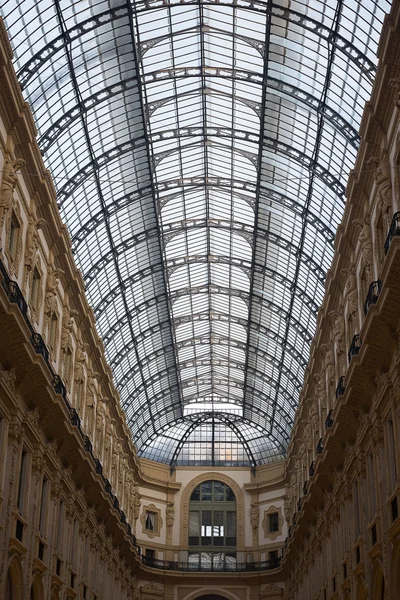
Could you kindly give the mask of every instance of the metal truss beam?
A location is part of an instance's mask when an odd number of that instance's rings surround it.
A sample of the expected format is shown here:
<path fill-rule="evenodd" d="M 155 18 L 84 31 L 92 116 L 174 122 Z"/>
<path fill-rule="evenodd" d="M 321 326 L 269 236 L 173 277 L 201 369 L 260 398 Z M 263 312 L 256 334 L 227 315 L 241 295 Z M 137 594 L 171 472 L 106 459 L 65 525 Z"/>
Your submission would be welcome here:
<path fill-rule="evenodd" d="M 257 347 L 240 340 L 236 340 L 233 336 L 226 336 L 213 334 L 212 341 L 209 336 L 211 335 L 207 334 L 203 336 L 194 337 L 183 340 L 174 344 L 178 356 L 179 350 L 198 345 L 218 345 L 231 347 L 243 350 L 244 352 L 248 349 L 258 356 L 266 359 L 278 369 L 282 371 L 293 384 L 296 389 L 301 390 L 303 381 L 296 376 L 279 361 L 278 361 L 274 355 Z M 164 321 L 142 332 L 136 339 L 137 346 L 147 343 L 148 338 L 164 329 L 168 331 L 169 321 Z M 113 358 L 110 363 L 111 367 L 115 367 L 133 348 L 133 343 L 129 341 Z M 240 370 L 244 370 L 246 364 L 233 360 L 231 357 L 228 362 L 236 368 Z M 178 369 L 181 371 L 187 367 L 187 360 L 182 362 L 178 361 Z M 165 355 L 169 347 L 172 351 L 174 346 L 170 345 L 164 348 Z M 138 364 L 142 369 L 145 365 L 143 360 Z M 249 371 L 252 370 L 256 373 L 262 373 L 249 366 Z M 208 359 L 213 365 L 213 359 Z M 265 379 L 267 374 L 262 374 Z"/>
<path fill-rule="evenodd" d="M 98 276 L 105 267 L 117 257 L 141 244 L 145 243 L 152 239 L 159 240 L 158 233 L 158 228 L 155 226 L 130 237 L 132 238 L 125 239 L 119 244 L 114 246 L 110 251 L 102 255 L 98 261 L 91 265 L 90 269 L 82 274 L 87 288 L 89 288 L 90 284 L 97 279 Z"/>
<path fill-rule="evenodd" d="M 84 108 L 80 108 L 80 113 L 81 123 L 84 134 L 84 143 L 87 148 L 89 160 L 85 167 L 91 174 L 94 178 L 96 190 L 101 208 L 104 213 L 104 219 L 107 238 L 111 248 L 113 248 L 114 244 L 109 221 L 107 217 L 107 212 L 101 182 L 99 176 L 99 164 L 93 147 L 91 138 L 83 109 Z M 71 78 L 73 94 L 78 105 L 82 107 L 82 96 L 75 70 L 72 54 L 71 40 L 67 32 L 67 29 L 59 0 L 53 0 L 55 9 L 56 16 L 61 34 L 64 40 L 64 49 L 70 78 Z M 117 260 L 114 257 L 114 267 L 117 278 L 119 282 L 119 286 L 122 290 L 122 277 Z M 136 360 L 140 360 L 134 341 L 134 336 L 131 325 L 129 323 L 129 330 L 130 336 L 133 342 Z M 128 312 L 128 306 L 124 295 L 122 295 L 122 302 L 125 312 Z"/>
<path fill-rule="evenodd" d="M 222 415 L 218 415 L 218 417 L 212 413 L 206 413 L 203 415 L 199 415 L 196 420 L 189 425 L 188 429 L 179 441 L 169 465 L 173 468 L 176 464 L 177 457 L 190 436 L 190 435 L 198 426 L 211 418 L 214 426 L 214 420 L 225 423 L 233 432 L 238 438 L 244 447 L 250 463 L 252 467 L 256 467 L 256 462 L 253 454 L 246 440 L 239 430 L 231 420 L 226 418 Z M 212 457 L 212 464 L 215 465 L 215 457 L 214 444 L 213 442 Z"/>
<path fill-rule="evenodd" d="M 182 362 L 182 368 L 186 368 L 186 366 L 196 367 L 201 366 L 209 366 L 226 368 L 231 367 L 235 368 L 240 371 L 244 371 L 244 365 L 232 359 L 212 358 L 196 358 Z M 258 370 L 249 366 L 249 371 L 255 378 L 263 381 L 269 385 L 272 389 L 278 390 L 277 385 L 277 380 Z M 148 386 L 152 386 L 163 379 L 168 377 L 173 371 L 173 367 L 166 367 L 151 377 L 146 380 Z M 294 411 L 296 407 L 293 403 L 290 393 L 279 383 L 279 393 L 289 404 Z M 195 385 L 197 375 L 182 380 L 182 389 L 186 388 L 190 385 Z M 136 417 L 148 408 L 146 405 L 142 406 L 139 402 L 135 409 L 135 415 Z M 248 390 L 254 393 L 257 389 L 248 382 L 242 383 L 243 390 Z M 136 388 L 134 392 L 138 400 L 143 391 L 145 383 Z M 127 410 L 129 406 L 134 403 L 128 399 L 122 402 L 122 406 Z M 171 389 L 163 387 L 165 396 L 169 396 Z M 264 393 L 260 392 L 259 398 L 265 401 L 266 397 Z M 252 404 L 245 402 L 244 407 L 254 408 Z M 240 384 L 240 382 L 233 377 L 235 381 Z M 170 409 L 167 406 L 165 410 Z"/>
<path fill-rule="evenodd" d="M 255 194 L 255 190 L 249 190 L 249 186 L 245 181 L 231 180 L 222 180 L 217 184 L 214 179 L 210 179 L 206 182 L 204 177 L 202 182 L 188 184 L 179 180 L 173 180 L 170 182 L 164 182 L 163 185 L 170 184 L 170 189 L 191 186 L 193 193 L 202 188 L 214 189 L 223 194 L 230 194 L 245 201 L 254 209 L 254 199 L 250 196 L 239 193 L 236 189 L 250 191 Z M 108 212 L 109 216 L 115 215 L 118 211 L 130 206 L 132 207 L 136 202 L 139 206 L 142 199 L 150 195 L 149 187 L 146 187 L 141 190 L 136 190 L 126 195 L 116 198 L 112 203 L 107 205 Z M 260 197 L 271 200 L 278 206 L 282 206 L 301 217 L 304 208 L 302 204 L 275 190 L 262 188 L 260 191 Z M 78 229 L 72 237 L 74 252 L 82 241 L 83 242 L 91 232 L 104 222 L 104 215 L 102 210 L 95 214 Z M 335 233 L 323 219 L 317 214 L 308 213 L 307 218 L 307 222 L 313 226 L 319 234 L 324 235 L 329 241 L 333 240 Z M 165 207 L 169 201 L 181 196 L 181 192 L 176 192 L 160 198 L 160 207 Z M 174 224 L 168 223 L 162 227 L 169 230 L 174 228 Z"/>
<path fill-rule="evenodd" d="M 213 321 L 228 322 L 238 324 L 247 328 L 247 319 L 238 317 L 224 313 L 211 313 L 210 318 L 207 312 L 203 313 L 198 313 L 174 319 L 173 324 L 175 330 L 182 324 L 190 322 L 209 320 Z M 277 344 L 283 344 L 284 340 L 279 334 L 259 323 L 251 322 L 250 326 L 253 332 L 259 335 L 267 338 Z M 140 369 L 142 369 L 151 362 L 164 355 L 172 345 L 172 344 L 157 349 L 153 352 L 146 355 L 131 371 L 132 377 Z M 114 336 L 126 323 L 128 318 L 133 319 L 132 314 L 126 315 L 115 324 L 107 333 L 103 340 L 107 344 Z M 303 354 L 298 351 L 290 342 L 286 342 L 287 347 L 289 352 L 292 357 L 302 368 L 306 367 L 307 362 Z M 165 326 L 166 321 L 161 321 L 146 332 L 150 331 L 154 334 Z M 140 305 L 140 314 L 146 311 L 147 302 Z M 118 359 L 114 355 L 110 362 L 111 365 L 118 364 Z M 145 332 L 141 332 L 142 342 L 147 337 Z M 124 346 L 118 354 L 125 355 Z"/>
<path fill-rule="evenodd" d="M 245 384 L 233 377 L 226 378 L 218 377 L 219 385 L 232 385 L 236 388 L 249 392 L 251 396 L 256 398 L 260 401 L 260 406 L 247 402 L 243 405 L 243 400 L 234 402 L 244 410 L 254 411 L 260 416 L 266 419 L 272 418 L 273 414 L 273 408 L 272 399 L 267 397 L 265 393 L 249 383 Z M 288 427 L 292 426 L 294 416 L 297 406 L 293 402 L 292 397 L 286 389 L 281 386 L 279 390 L 280 396 L 286 401 L 293 412 L 291 416 L 283 406 L 281 410 L 287 420 Z M 141 405 L 140 402 L 135 403 L 128 399 L 121 404 L 128 414 L 131 405 L 134 409 L 134 419 L 144 412 L 149 409 L 147 405 Z M 173 385 L 169 387 L 162 387 L 161 391 L 154 397 L 154 402 L 164 401 L 165 398 L 171 398 L 177 389 L 177 385 Z M 160 376 L 151 378 L 151 384 L 156 383 L 169 376 L 172 371 L 172 367 L 168 367 L 160 371 Z M 193 377 L 182 381 L 182 389 L 187 389 L 191 387 L 195 387 L 202 378 Z M 276 389 L 276 380 L 265 374 L 264 379 L 271 387 L 271 389 Z M 167 405 L 165 408 L 157 412 L 157 416 L 162 416 L 170 410 L 171 405 Z M 232 397 L 228 394 L 219 390 L 218 395 L 232 402 Z M 271 414 L 261 408 L 261 403 L 269 403 L 271 410 Z M 214 359 L 216 361 L 216 366 L 225 361 Z M 184 396 L 184 406 L 186 406 L 188 397 Z M 190 397 L 195 397 L 194 392 Z M 214 374 L 212 379 L 215 379 Z"/>
<path fill-rule="evenodd" d="M 325 78 L 320 100 L 321 104 L 325 104 L 327 98 L 333 72 L 333 68 L 336 46 L 335 41 L 337 38 L 340 27 L 340 21 L 343 4 L 343 0 L 338 0 L 332 24 L 328 38 L 329 56 Z M 305 242 L 305 236 L 307 224 L 304 218 L 301 233 L 296 265 L 289 309 L 289 313 L 293 314 L 295 299 L 295 292 L 299 279 L 300 270 L 303 262 L 303 257 Z M 323 115 L 319 115 L 317 131 L 314 146 L 312 153 L 312 164 L 318 165 L 322 137 L 324 124 L 324 119 Z M 308 213 L 313 197 L 314 182 L 317 172 L 313 167 L 310 171 L 310 178 L 307 193 L 307 199 L 304 208 L 304 216 Z M 290 328 L 289 322 L 287 322 L 284 336 L 286 341 L 289 338 Z M 281 360 L 284 362 L 286 350 L 285 343 L 282 348 L 282 355 Z M 276 397 L 273 419 L 275 419 L 277 401 Z M 282 374 L 278 371 L 278 379 L 280 383 Z"/>
<path fill-rule="evenodd" d="M 348 58 L 350 62 L 355 64 L 360 71 L 373 83 L 376 73 L 376 67 L 372 61 L 354 44 L 340 35 L 337 31 L 332 36 L 332 29 L 320 22 L 313 19 L 306 15 L 289 8 L 284 8 L 279 4 L 248 0 L 244 0 L 241 4 L 241 8 L 251 11 L 260 12 L 270 18 L 275 17 L 279 20 L 286 21 L 293 24 L 298 28 L 302 28 L 318 37 L 322 39 L 327 43 L 331 44 Z M 147 4 L 144 9 L 146 11 L 151 10 L 164 9 L 169 6 L 174 7 L 175 3 L 162 0 L 158 0 L 158 2 Z M 198 5 L 198 3 L 191 0 L 183 0 L 179 5 Z M 203 1 L 200 5 L 214 7 L 215 3 L 211 1 Z M 237 4 L 223 2 L 224 6 L 232 6 L 236 8 Z M 266 44 L 264 44 L 264 49 L 261 54 L 267 57 Z M 226 36 L 230 35 L 225 31 L 221 32 Z M 144 12 L 138 7 L 137 12 Z"/>
<path fill-rule="evenodd" d="M 311 343 L 311 334 L 305 329 L 303 325 L 281 307 L 264 298 L 259 298 L 255 297 L 252 302 L 257 302 L 262 305 L 264 304 L 273 312 L 287 321 L 289 319 L 292 325 L 297 332 L 307 343 Z M 176 297 L 197 293 L 220 293 L 224 295 L 242 298 L 243 291 L 239 290 L 235 290 L 234 288 L 224 288 L 221 286 L 211 286 L 210 290 L 208 290 L 208 286 L 199 286 L 196 288 L 183 288 L 184 294 L 179 293 L 183 290 L 175 290 Z M 264 329 L 262 325 L 260 325 L 260 333 L 267 333 L 268 330 Z M 143 311 L 145 308 L 147 303 L 143 303 Z M 98 316 L 98 312 L 94 311 L 97 318 Z M 249 327 L 251 328 L 252 324 L 251 320 Z M 137 364 L 141 364 L 139 360 Z M 248 295 L 246 297 L 248 301 Z"/>
<path fill-rule="evenodd" d="M 64 25 L 62 29 L 62 34 L 52 40 L 44 46 L 19 70 L 17 74 L 22 90 L 26 87 L 32 77 L 36 75 L 42 66 L 53 58 L 63 48 L 67 51 L 69 45 L 83 36 L 111 22 L 121 19 L 127 20 L 128 14 L 128 8 L 123 6 L 119 6 L 102 12 L 80 22 L 69 28 Z"/>
<path fill-rule="evenodd" d="M 306 155 L 295 148 L 276 139 L 265 137 L 261 138 L 251 132 L 243 132 L 233 129 L 210 127 L 206 132 L 202 127 L 188 127 L 159 132 L 151 136 L 150 144 L 167 139 L 168 134 L 180 139 L 187 137 L 204 136 L 218 135 L 230 139 L 244 139 L 238 135 L 245 135 L 250 142 L 256 137 L 263 147 L 274 152 L 287 157 L 299 164 L 307 170 L 312 170 L 327 187 L 344 202 L 345 186 L 327 169 L 321 164 L 314 162 L 311 157 Z M 146 149 L 146 136 L 141 136 L 117 145 L 97 157 L 98 170 L 104 168 L 111 162 L 130 152 L 134 152 L 144 147 Z M 83 184 L 93 173 L 93 165 L 89 161 L 71 177 L 65 185 L 58 192 L 58 204 L 60 209 L 79 186 Z M 158 190 L 162 192 L 162 186 L 158 186 Z"/>
<path fill-rule="evenodd" d="M 288 8 L 284 8 L 277 4 L 273 4 L 271 8 L 264 2 L 253 2 L 253 0 L 244 0 L 241 6 L 247 10 L 266 13 L 305 29 L 317 36 L 332 44 L 362 71 L 372 83 L 376 75 L 376 68 L 366 55 L 359 50 L 357 46 L 337 33 L 332 39 L 332 29 L 305 15 Z M 103 12 L 64 30 L 69 40 L 74 41 L 109 22 L 130 17 L 126 6 L 121 5 Z M 18 72 L 18 77 L 23 89 L 35 73 L 48 61 L 52 59 L 59 50 L 67 45 L 66 36 L 61 35 L 42 47 Z M 151 10 L 164 9 L 168 7 L 175 8 L 175 3 L 162 0 L 162 5 L 158 2 L 147 4 L 144 10 Z M 152 40 L 146 40 L 146 48 L 139 44 L 139 50 L 141 57 L 147 49 L 154 47 L 159 42 L 164 40 L 168 36 L 161 36 Z M 265 45 L 258 48 L 254 44 L 254 40 L 248 39 L 247 43 L 257 48 L 261 54 L 265 56 Z M 215 2 L 202 1 L 200 5 L 215 7 Z M 191 1 L 181 1 L 180 5 L 190 5 L 200 3 Z M 233 2 L 224 2 L 224 6 L 238 6 Z M 144 11 L 136 5 L 135 11 L 139 14 Z M 225 36 L 230 35 L 222 29 L 219 33 Z M 168 38 L 174 37 L 171 33 Z"/>
<path fill-rule="evenodd" d="M 274 138 L 263 135 L 261 139 L 262 147 L 288 157 L 298 163 L 307 170 L 313 169 L 314 174 L 328 187 L 344 202 L 345 192 L 345 185 L 332 173 L 321 164 L 314 160 L 312 156 L 308 156 L 294 147 Z M 151 136 L 153 144 L 167 140 L 188 138 L 193 139 L 199 136 L 201 144 L 205 138 L 209 139 L 213 137 L 224 139 L 225 138 L 242 141 L 251 142 L 256 145 L 260 145 L 260 136 L 252 132 L 238 129 L 230 129 L 226 127 L 212 127 L 214 126 L 200 127 L 181 127 L 178 129 L 159 131 Z M 154 156 L 155 166 L 157 166 L 162 159 L 168 157 L 177 152 L 185 150 L 186 147 L 182 149 L 177 147 L 170 150 L 166 151 Z M 257 161 L 257 155 L 253 156 Z"/>
<path fill-rule="evenodd" d="M 109 104 L 111 99 L 137 87 L 137 78 L 133 77 L 118 82 L 82 99 L 82 106 L 75 105 L 50 126 L 38 139 L 38 143 L 43 154 L 46 154 L 54 143 L 74 122 L 80 118 L 80 109 L 86 113 L 105 102 Z M 267 77 L 268 89 L 276 92 L 280 92 L 292 100 L 300 103 L 318 114 L 323 114 L 325 118 L 339 134 L 341 134 L 354 149 L 358 151 L 360 140 L 358 133 L 341 115 L 328 105 L 321 106 L 317 98 L 295 86 L 272 77 Z M 184 96 L 189 95 L 187 91 L 183 93 L 170 96 L 146 107 L 147 118 L 159 108 Z M 261 105 L 254 106 L 248 100 L 236 96 L 235 100 L 246 104 L 260 117 Z M 225 94 L 216 91 L 212 94 L 216 96 Z M 197 95 L 194 91 L 190 95 Z M 201 76 L 201 70 L 197 76 Z M 250 76 L 253 72 L 248 72 Z"/>
<path fill-rule="evenodd" d="M 184 266 L 192 264 L 222 264 L 234 266 L 239 268 L 248 275 L 252 268 L 258 273 L 266 274 L 282 285 L 288 284 L 287 279 L 280 276 L 277 272 L 257 264 L 253 265 L 247 261 L 228 256 L 198 256 L 193 256 L 167 260 L 166 265 L 169 274 Z M 155 236 L 157 232 L 151 229 L 149 233 L 144 233 L 127 240 L 106 255 L 100 258 L 98 262 L 92 266 L 89 272 L 83 275 L 87 290 L 98 276 L 106 264 L 114 260 L 123 252 Z M 124 280 L 123 290 L 149 276 L 162 271 L 163 265 L 159 263 L 136 272 Z M 270 232 L 266 232 L 267 240 L 283 248 L 296 256 L 296 247 L 286 240 Z M 116 296 L 120 288 L 118 287 L 109 292 L 93 310 L 98 318 L 105 308 Z M 320 283 L 324 285 L 323 271 L 319 264 L 315 262 L 312 258 L 307 256 L 304 265 L 309 267 Z M 316 313 L 318 307 L 313 299 L 304 292 L 305 303 L 311 312 Z M 172 302 L 186 293 L 180 293 L 188 288 L 181 288 L 170 292 Z M 248 298 L 248 292 L 240 290 L 243 298 L 247 304 Z"/>
<path fill-rule="evenodd" d="M 237 417 L 233 415 L 226 414 L 223 421 L 228 420 L 232 423 L 241 422 L 254 428 L 260 435 L 256 437 L 252 438 L 252 440 L 259 439 L 265 435 L 265 430 L 258 424 L 245 417 Z M 167 431 L 176 424 L 184 423 L 187 419 L 190 423 L 191 419 L 187 418 L 182 418 L 174 423 L 168 423 L 160 427 L 158 435 L 161 433 L 167 437 L 169 437 Z M 283 454 L 286 452 L 286 448 L 278 438 L 273 434 L 268 434 L 267 439 L 273 441 Z M 142 456 L 145 450 L 157 436 L 157 434 L 151 434 L 143 443 L 139 452 Z M 194 423 L 200 417 L 204 417 L 209 420 L 211 415 L 207 413 L 203 413 L 198 416 L 194 416 Z M 217 421 L 221 420 L 219 413 L 213 417 Z M 284 432 L 287 442 L 289 442 L 290 436 L 285 432 Z M 280 426 L 278 428 L 279 434 L 283 437 Z M 175 439 L 174 437 L 169 439 Z"/>

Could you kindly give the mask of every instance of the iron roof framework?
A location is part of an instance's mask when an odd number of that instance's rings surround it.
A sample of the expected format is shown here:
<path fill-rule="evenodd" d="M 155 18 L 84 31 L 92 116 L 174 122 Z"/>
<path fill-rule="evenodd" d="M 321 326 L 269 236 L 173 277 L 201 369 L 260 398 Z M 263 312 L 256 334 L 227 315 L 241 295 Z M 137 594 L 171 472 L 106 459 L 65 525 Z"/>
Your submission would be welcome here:
<path fill-rule="evenodd" d="M 359 141 L 357 132 L 365 102 L 369 97 L 376 70 L 376 51 L 384 15 L 390 9 L 389 0 L 254 0 L 230 1 L 108 0 L 6 0 L 1 8 L 15 53 L 15 62 L 23 92 L 32 107 L 39 134 L 39 145 L 56 183 L 60 212 L 70 231 L 75 258 L 81 271 L 139 454 L 171 464 L 252 465 L 282 458 L 288 443 L 325 279 L 333 255 L 333 238 L 343 212 L 346 178 L 354 163 Z"/>

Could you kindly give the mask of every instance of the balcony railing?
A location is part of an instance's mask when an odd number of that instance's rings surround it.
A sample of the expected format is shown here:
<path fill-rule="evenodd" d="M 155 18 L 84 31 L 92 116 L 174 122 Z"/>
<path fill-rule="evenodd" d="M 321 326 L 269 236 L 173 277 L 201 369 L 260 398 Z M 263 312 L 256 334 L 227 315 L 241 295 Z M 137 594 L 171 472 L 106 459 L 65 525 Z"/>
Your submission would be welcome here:
<path fill-rule="evenodd" d="M 322 436 L 319 440 L 316 450 L 317 454 L 322 454 L 323 450 L 323 439 Z"/>
<path fill-rule="evenodd" d="M 364 314 L 367 315 L 368 310 L 371 305 L 376 303 L 379 297 L 381 289 L 381 282 L 382 281 L 379 280 L 375 281 L 370 284 L 368 292 L 364 306 Z"/>
<path fill-rule="evenodd" d="M 308 487 L 308 480 L 305 480 L 303 486 L 303 494 L 304 496 L 307 495 Z"/>
<path fill-rule="evenodd" d="M 249 572 L 270 570 L 279 568 L 281 557 L 271 560 L 258 562 L 238 563 L 235 562 L 231 563 L 225 562 L 214 564 L 212 562 L 202 563 L 183 562 L 162 560 L 154 559 L 143 555 L 141 558 L 143 564 L 156 569 L 176 571 L 203 572 Z"/>
<path fill-rule="evenodd" d="M 384 251 L 386 255 L 388 253 L 393 237 L 398 236 L 400 236 L 400 212 L 396 212 L 393 217 L 389 230 L 387 238 L 384 245 Z"/>
<path fill-rule="evenodd" d="M 341 376 L 338 383 L 336 390 L 336 398 L 338 398 L 344 394 L 345 390 L 345 376 Z"/>
<path fill-rule="evenodd" d="M 31 335 L 30 341 L 36 354 L 41 354 L 44 360 L 52 379 L 52 383 L 55 393 L 61 395 L 68 411 L 71 424 L 76 427 L 81 438 L 84 449 L 91 457 L 95 471 L 102 478 L 105 491 L 110 495 L 113 507 L 119 512 L 120 521 L 125 525 L 126 531 L 129 536 L 134 547 L 137 546 L 136 538 L 133 534 L 130 524 L 126 522 L 126 516 L 119 506 L 119 501 L 112 491 L 110 482 L 103 475 L 101 462 L 93 455 L 93 446 L 89 438 L 83 431 L 81 427 L 81 420 L 76 410 L 70 404 L 67 397 L 65 385 L 59 375 L 55 373 L 50 362 L 50 353 L 41 335 L 35 331 L 29 319 L 28 315 L 27 304 L 16 281 L 11 280 L 2 261 L 0 259 L 0 282 L 7 295 L 10 302 L 17 305 L 27 325 Z"/>
<path fill-rule="evenodd" d="M 350 363 L 353 356 L 358 354 L 361 348 L 362 342 L 359 334 L 355 334 L 353 338 L 350 348 L 348 352 L 348 359 L 349 363 Z"/>
<path fill-rule="evenodd" d="M 328 413 L 327 417 L 326 418 L 325 425 L 326 429 L 327 429 L 333 426 L 334 422 L 333 417 L 332 419 L 333 410 L 331 409 Z"/>
<path fill-rule="evenodd" d="M 309 468 L 309 476 L 312 477 L 315 473 L 315 461 L 312 461 Z"/>

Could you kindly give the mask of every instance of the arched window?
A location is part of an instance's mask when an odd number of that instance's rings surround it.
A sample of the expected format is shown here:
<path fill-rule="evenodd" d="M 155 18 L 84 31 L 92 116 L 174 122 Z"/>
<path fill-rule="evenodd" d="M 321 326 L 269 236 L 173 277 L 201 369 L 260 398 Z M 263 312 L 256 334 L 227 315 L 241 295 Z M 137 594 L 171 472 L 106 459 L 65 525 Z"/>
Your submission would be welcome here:
<path fill-rule="evenodd" d="M 236 499 L 231 487 L 219 481 L 207 481 L 198 485 L 194 490 L 191 496 L 189 510 L 189 561 L 194 567 L 211 568 L 217 570 L 234 569 L 236 562 Z"/>

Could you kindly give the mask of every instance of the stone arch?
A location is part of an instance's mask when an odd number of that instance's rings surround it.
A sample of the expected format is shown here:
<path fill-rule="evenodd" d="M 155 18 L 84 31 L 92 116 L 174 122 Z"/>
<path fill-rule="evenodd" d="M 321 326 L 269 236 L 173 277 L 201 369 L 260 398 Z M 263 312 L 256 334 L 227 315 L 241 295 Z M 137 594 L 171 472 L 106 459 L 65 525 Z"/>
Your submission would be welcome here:
<path fill-rule="evenodd" d="M 356 600 L 366 600 L 367 596 L 366 595 L 366 589 L 364 584 L 363 581 L 359 580 L 358 583 L 357 587 L 357 591 Z"/>
<path fill-rule="evenodd" d="M 59 600 L 59 593 L 57 588 L 54 588 L 51 593 L 51 600 Z"/>
<path fill-rule="evenodd" d="M 12 600 L 23 600 L 23 572 L 21 563 L 18 557 L 14 557 L 11 561 L 8 569 L 6 581 L 5 596 L 8 600 L 7 589 L 9 579 L 12 586 Z"/>
<path fill-rule="evenodd" d="M 385 600 L 386 598 L 384 574 L 380 561 L 376 560 L 373 566 L 371 581 L 371 600 Z"/>
<path fill-rule="evenodd" d="M 183 492 L 181 502 L 181 511 L 180 546 L 182 550 L 188 550 L 188 533 L 189 511 L 189 504 L 192 493 L 197 486 L 201 483 L 208 480 L 215 481 L 220 481 L 231 487 L 236 497 L 237 525 L 237 551 L 244 551 L 245 546 L 244 529 L 245 513 L 243 492 L 237 483 L 230 477 L 224 474 L 217 472 L 206 472 L 194 478 L 188 483 Z"/>
<path fill-rule="evenodd" d="M 392 554 L 390 570 L 391 575 L 390 576 L 390 588 L 391 594 L 397 593 L 400 589 L 400 538 L 397 538 L 394 544 Z"/>
<path fill-rule="evenodd" d="M 44 600 L 44 593 L 42 580 L 39 574 L 38 575 L 37 573 L 32 582 L 31 588 L 30 597 L 33 600 Z"/>

